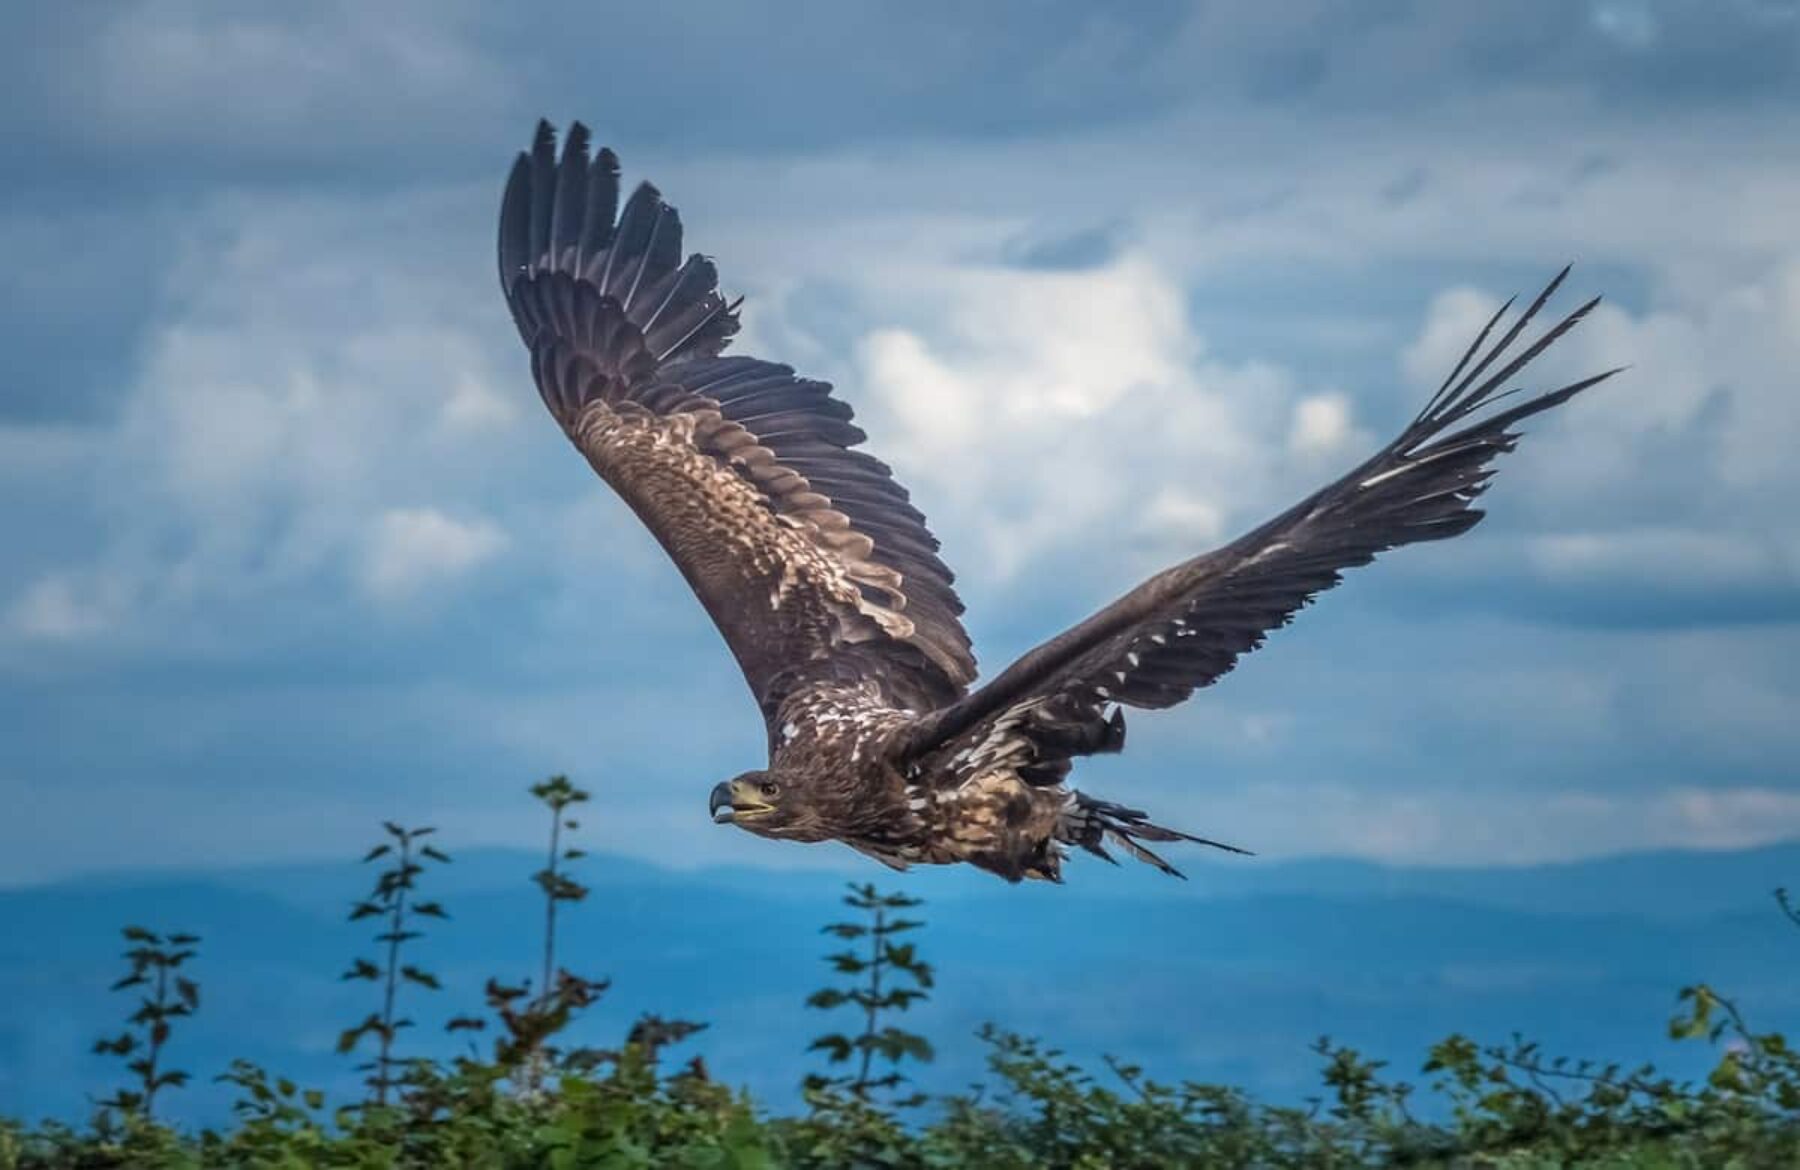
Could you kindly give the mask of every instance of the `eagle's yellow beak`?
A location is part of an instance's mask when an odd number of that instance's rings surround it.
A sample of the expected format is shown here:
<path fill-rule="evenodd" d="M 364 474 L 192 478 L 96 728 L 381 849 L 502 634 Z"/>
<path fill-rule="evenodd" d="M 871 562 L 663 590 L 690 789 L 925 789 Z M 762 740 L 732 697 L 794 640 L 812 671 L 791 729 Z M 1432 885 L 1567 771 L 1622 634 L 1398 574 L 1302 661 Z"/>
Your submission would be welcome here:
<path fill-rule="evenodd" d="M 709 803 L 710 812 L 715 823 L 731 823 L 740 819 L 751 819 L 772 812 L 774 807 L 761 797 L 754 785 L 741 780 L 720 782 L 712 791 Z"/>

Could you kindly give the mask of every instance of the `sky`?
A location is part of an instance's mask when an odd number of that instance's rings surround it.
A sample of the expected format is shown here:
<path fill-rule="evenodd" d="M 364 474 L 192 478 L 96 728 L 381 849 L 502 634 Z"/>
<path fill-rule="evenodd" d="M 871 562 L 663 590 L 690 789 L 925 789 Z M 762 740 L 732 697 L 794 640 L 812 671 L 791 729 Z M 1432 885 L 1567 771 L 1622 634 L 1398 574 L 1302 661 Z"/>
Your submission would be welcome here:
<path fill-rule="evenodd" d="M 1222 682 L 1175 711 L 1133 717 L 1129 752 L 1082 766 L 1085 788 L 1268 856 L 1349 855 L 1396 863 L 1521 864 L 1672 845 L 1735 848 L 1800 837 L 1800 391 L 1800 5 L 1791 0 L 1288 3 L 549 3 L 170 3 L 10 4 L 0 15 L 0 58 L 15 94 L 0 110 L 0 527 L 0 884 L 119 866 L 188 866 L 351 854 L 385 816 L 434 825 L 459 844 L 530 844 L 539 830 L 526 785 L 559 771 L 596 792 L 586 828 L 595 847 L 676 865 L 853 866 L 843 849 L 774 844 L 710 824 L 704 802 L 714 781 L 762 763 L 763 729 L 723 646 L 673 568 L 544 415 L 496 284 L 492 246 L 501 183 L 537 119 L 583 120 L 682 210 L 688 247 L 717 257 L 726 290 L 746 296 L 737 348 L 833 381 L 942 538 L 986 674 L 1172 561 L 1227 540 L 1350 467 L 1410 417 L 1493 306 L 1575 262 L 1562 305 L 1602 292 L 1606 304 L 1543 361 L 1539 383 L 1625 363 L 1630 371 L 1536 425 L 1487 498 L 1491 519 L 1456 542 L 1399 551 L 1327 595 Z"/>

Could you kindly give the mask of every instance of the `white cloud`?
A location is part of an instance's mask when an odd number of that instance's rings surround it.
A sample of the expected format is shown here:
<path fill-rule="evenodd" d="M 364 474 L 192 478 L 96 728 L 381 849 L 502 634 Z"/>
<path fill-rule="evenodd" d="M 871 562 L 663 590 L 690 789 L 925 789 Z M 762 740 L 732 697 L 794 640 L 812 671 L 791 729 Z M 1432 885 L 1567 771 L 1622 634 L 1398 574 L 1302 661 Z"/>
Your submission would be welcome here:
<path fill-rule="evenodd" d="M 510 378 L 516 401 L 502 395 L 496 367 L 513 340 L 492 287 L 457 275 L 461 260 L 438 247 L 432 224 L 456 198 L 430 191 L 363 205 L 226 195 L 210 202 L 176 269 L 165 275 L 161 306 L 144 342 L 141 373 L 125 387 L 115 416 L 48 468 L 90 483 L 102 532 L 89 563 L 56 568 L 14 601 L 13 629 L 82 631 L 108 624 L 185 638 L 199 625 L 216 630 L 234 602 L 253 624 L 260 604 L 353 580 L 370 596 L 391 599 L 490 559 L 505 538 L 489 511 L 517 495 L 519 421 L 535 399 L 521 357 Z M 69 582 L 111 582 L 104 594 Z"/>
<path fill-rule="evenodd" d="M 445 399 L 440 418 L 442 426 L 450 432 L 482 432 L 504 427 L 519 417 L 518 400 L 528 396 L 509 397 L 465 371 L 459 374 Z"/>
<path fill-rule="evenodd" d="M 428 507 L 387 510 L 372 525 L 360 574 L 361 582 L 371 595 L 385 602 L 407 597 L 433 583 L 461 575 L 489 560 L 505 546 L 505 535 L 488 520 L 460 521 Z"/>
<path fill-rule="evenodd" d="M 1531 532 L 1523 562 L 1540 578 L 1561 584 L 1589 583 L 1639 591 L 1733 587 L 1792 588 L 1800 578 L 1800 531 L 1786 502 L 1800 496 L 1800 464 L 1791 455 L 1800 439 L 1800 401 L 1788 372 L 1800 366 L 1800 255 L 1791 251 L 1766 257 L 1753 269 L 1717 287 L 1685 283 L 1680 270 L 1667 274 L 1651 307 L 1635 312 L 1605 303 L 1541 360 L 1542 372 L 1515 381 L 1535 390 L 1616 365 L 1628 367 L 1620 375 L 1558 412 L 1563 417 L 1526 424 L 1530 434 L 1499 481 L 1513 527 Z M 1433 388 L 1499 301 L 1489 294 L 1459 287 L 1435 297 L 1420 333 L 1403 352 L 1402 366 L 1416 386 Z"/>
<path fill-rule="evenodd" d="M 1294 405 L 1293 418 L 1287 442 L 1290 450 L 1302 455 L 1328 455 L 1346 447 L 1353 435 L 1352 410 L 1349 400 L 1341 393 L 1314 394 L 1300 400 Z"/>
<path fill-rule="evenodd" d="M 16 598 L 7 613 L 8 625 L 14 630 L 34 639 L 61 640 L 81 639 L 105 632 L 113 625 L 124 602 L 119 583 L 102 580 L 79 579 L 67 574 L 52 574 L 39 579 Z"/>
<path fill-rule="evenodd" d="M 1186 314 L 1180 284 L 1145 256 L 1133 253 L 1101 269 L 1054 272 L 916 261 L 884 295 L 910 326 L 872 331 L 860 345 L 860 410 L 869 421 L 873 449 L 892 462 L 929 509 L 952 554 L 978 562 L 984 582 L 999 583 L 1042 558 L 1129 537 L 1140 560 L 1175 558 L 1203 551 L 1194 541 L 1216 539 L 1229 525 L 1250 523 L 1304 478 L 1298 467 L 1341 445 L 1351 430 L 1347 401 L 1334 394 L 1301 395 L 1290 374 L 1265 362 L 1227 363 L 1209 358 Z"/>

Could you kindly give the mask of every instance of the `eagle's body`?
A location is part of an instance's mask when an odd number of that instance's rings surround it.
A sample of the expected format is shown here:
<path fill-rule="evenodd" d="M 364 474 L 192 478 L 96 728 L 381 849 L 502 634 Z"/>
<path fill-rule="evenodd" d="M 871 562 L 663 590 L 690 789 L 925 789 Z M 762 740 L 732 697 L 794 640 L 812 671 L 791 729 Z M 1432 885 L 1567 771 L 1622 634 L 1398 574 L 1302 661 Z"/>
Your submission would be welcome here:
<path fill-rule="evenodd" d="M 1167 708 L 1216 679 L 1346 569 L 1400 544 L 1452 536 L 1474 526 L 1491 459 L 1517 441 L 1510 424 L 1564 401 L 1607 374 L 1491 411 L 1502 384 L 1592 307 L 1586 304 L 1517 356 L 1506 353 L 1556 283 L 1485 353 L 1491 321 L 1437 396 L 1399 438 L 1347 475 L 1241 539 L 1160 573 L 1093 617 L 1032 651 L 980 689 L 952 578 L 922 517 L 885 465 L 855 447 L 865 437 L 830 387 L 758 358 L 720 356 L 738 325 L 709 259 L 681 256 L 680 220 L 651 185 L 641 185 L 620 212 L 617 161 L 608 150 L 589 160 L 587 131 L 577 123 L 559 160 L 547 124 L 508 180 L 500 224 L 500 278 L 544 401 L 576 447 L 657 536 L 725 637 L 759 704 L 769 733 L 769 765 L 714 788 L 714 817 L 767 836 L 804 841 L 840 840 L 890 865 L 972 863 L 1008 878 L 1057 878 L 1070 845 L 1104 856 L 1106 842 L 1173 873 L 1142 841 L 1205 840 L 1149 823 L 1141 813 L 1077 793 L 1065 784 L 1074 758 L 1123 747 L 1122 706 Z"/>

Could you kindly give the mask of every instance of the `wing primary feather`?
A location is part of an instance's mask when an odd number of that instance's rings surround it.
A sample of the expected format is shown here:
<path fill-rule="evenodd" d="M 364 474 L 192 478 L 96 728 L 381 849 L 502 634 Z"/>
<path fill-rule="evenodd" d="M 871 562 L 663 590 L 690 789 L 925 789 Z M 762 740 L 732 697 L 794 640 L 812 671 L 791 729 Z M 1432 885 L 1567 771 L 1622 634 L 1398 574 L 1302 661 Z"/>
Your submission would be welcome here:
<path fill-rule="evenodd" d="M 1487 321 L 1463 354 L 1451 372 L 1414 420 L 1416 425 L 1422 423 L 1432 415 L 1475 354 L 1480 350 L 1493 329 L 1516 301 L 1516 295 L 1508 298 Z"/>
<path fill-rule="evenodd" d="M 643 246 L 643 250 L 629 287 L 620 299 L 622 306 L 628 315 L 655 250 L 658 235 L 662 232 L 665 221 L 673 217 L 672 209 L 659 204 L 652 218 L 648 235 Z M 648 329 L 640 326 L 647 333 Z"/>
<path fill-rule="evenodd" d="M 664 313 L 704 261 L 703 257 L 695 255 L 680 269 L 675 279 L 670 282 L 669 287 L 654 309 L 642 322 L 641 328 L 647 337 L 653 335 Z"/>
<path fill-rule="evenodd" d="M 553 198 L 550 232 L 550 262 L 553 267 L 569 267 L 579 271 L 578 259 L 589 174 L 589 132 L 581 122 L 572 124 L 565 140 Z"/>
<path fill-rule="evenodd" d="M 722 301 L 708 313 L 702 320 L 689 330 L 678 340 L 657 355 L 658 362 L 667 362 L 673 360 L 687 344 L 698 336 L 717 319 L 734 315 L 742 302 L 742 296 L 728 304 Z"/>
<path fill-rule="evenodd" d="M 1511 377 L 1582 320 L 1600 303 L 1601 298 L 1594 297 L 1576 309 L 1490 378 L 1484 385 L 1453 408 L 1447 408 L 1441 426 L 1458 421 L 1491 402 L 1493 398 L 1491 391 Z"/>
<path fill-rule="evenodd" d="M 573 271 L 578 275 L 589 276 L 588 269 L 612 241 L 614 224 L 618 209 L 620 168 L 617 156 L 610 148 L 602 148 L 596 155 L 590 167 L 586 187 L 580 239 Z"/>
<path fill-rule="evenodd" d="M 1443 442 L 1454 443 L 1467 441 L 1483 432 L 1501 437 L 1512 424 L 1566 402 L 1583 391 L 1609 379 L 1628 368 L 1620 365 L 1524 402 L 1508 410 L 1484 419 L 1468 428 L 1447 437 Z"/>
<path fill-rule="evenodd" d="M 530 199 L 531 158 L 527 153 L 520 152 L 514 162 L 503 195 L 499 229 L 498 268 L 502 291 L 509 295 L 512 284 L 529 263 Z"/>
<path fill-rule="evenodd" d="M 555 197 L 556 133 L 547 121 L 540 121 L 531 156 L 531 198 L 529 247 L 530 257 L 528 265 L 554 267 L 554 257 L 548 257 L 552 215 Z"/>
<path fill-rule="evenodd" d="M 1454 411 L 1462 402 L 1472 399 L 1478 406 L 1482 389 L 1489 388 L 1508 377 L 1511 373 L 1503 373 L 1489 379 L 1470 393 L 1470 388 L 1489 366 L 1506 351 L 1542 308 L 1563 282 L 1571 270 L 1572 265 L 1566 265 L 1536 297 L 1496 344 L 1488 351 L 1468 373 L 1450 396 L 1441 405 L 1441 412 L 1448 413 Z M 1514 371 L 1523 365 L 1523 361 L 1514 363 L 1507 368 Z M 1578 310 L 1575 320 L 1586 310 Z"/>

